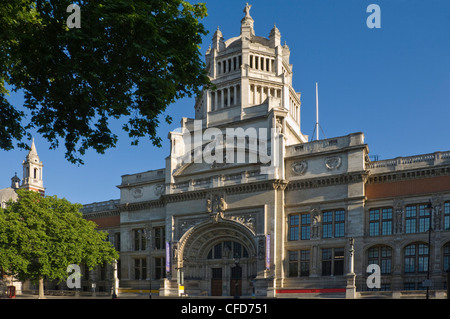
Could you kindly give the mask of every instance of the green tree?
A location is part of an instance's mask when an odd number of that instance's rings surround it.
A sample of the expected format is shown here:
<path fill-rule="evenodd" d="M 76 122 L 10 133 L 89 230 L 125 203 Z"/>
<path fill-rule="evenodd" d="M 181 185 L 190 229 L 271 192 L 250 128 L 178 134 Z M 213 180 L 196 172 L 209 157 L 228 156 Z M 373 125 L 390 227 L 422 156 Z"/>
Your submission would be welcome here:
<path fill-rule="evenodd" d="M 52 149 L 59 147 L 59 142 L 63 140 L 66 150 L 66 157 L 70 162 L 82 164 L 82 156 L 89 148 L 103 154 L 106 149 L 116 146 L 118 135 L 111 131 L 110 120 L 121 119 L 123 129 L 135 146 L 142 137 L 148 137 L 154 145 L 161 146 L 161 140 L 156 131 L 161 115 L 169 124 L 172 118 L 164 113 L 168 105 L 185 96 L 195 96 L 210 83 L 199 48 L 203 37 L 207 32 L 199 21 L 207 15 L 205 4 L 191 4 L 183 0 L 4 0 L 0 8 L 0 119 L 0 149 L 8 150 L 17 146 L 25 148 L 24 138 L 30 139 L 30 131 L 35 130 L 49 141 Z M 67 22 L 72 13 L 66 10 L 71 3 L 80 6 L 80 28 L 69 28 Z M 11 105 L 6 97 L 10 86 L 14 92 L 18 90 L 24 93 L 24 105 L 20 109 Z"/>
<path fill-rule="evenodd" d="M 39 298 L 44 298 L 43 278 L 65 280 L 68 276 L 67 267 L 71 264 L 84 264 L 90 269 L 105 262 L 111 263 L 120 257 L 110 242 L 106 241 L 107 233 L 96 230 L 97 225 L 91 221 L 85 220 L 79 211 L 81 205 L 71 203 L 65 199 L 60 199 L 55 196 L 43 197 L 35 192 L 24 190 L 17 191 L 19 197 L 16 202 L 10 202 L 6 209 L 0 209 L 0 268 L 22 281 L 29 280 L 39 283 Z"/>

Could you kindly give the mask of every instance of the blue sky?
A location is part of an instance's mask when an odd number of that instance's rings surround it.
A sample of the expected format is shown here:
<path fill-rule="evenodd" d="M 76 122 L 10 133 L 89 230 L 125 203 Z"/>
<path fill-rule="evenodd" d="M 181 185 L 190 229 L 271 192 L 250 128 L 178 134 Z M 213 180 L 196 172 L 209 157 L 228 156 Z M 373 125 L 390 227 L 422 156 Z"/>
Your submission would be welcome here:
<path fill-rule="evenodd" d="M 259 0 L 250 2 L 256 35 L 267 37 L 274 24 L 280 30 L 282 39 L 290 48 L 294 74 L 293 85 L 295 90 L 302 93 L 301 126 L 303 134 L 313 135 L 315 120 L 315 82 L 319 83 L 320 124 L 325 134 L 320 138 L 346 135 L 353 132 L 363 132 L 371 155 L 378 155 L 380 159 L 384 159 L 450 150 L 450 0 L 283 0 L 277 1 Z M 49 144 L 39 136 L 34 136 L 39 155 L 44 164 L 44 183 L 47 195 L 55 195 L 83 204 L 119 198 L 120 194 L 117 187 L 121 182 L 121 175 L 135 173 L 164 167 L 169 150 L 168 132 L 177 128 L 182 117 L 194 117 L 194 99 L 184 99 L 173 104 L 166 111 L 175 119 L 171 125 L 162 124 L 158 132 L 164 141 L 161 149 L 142 139 L 138 146 L 131 146 L 127 136 L 123 134 L 116 148 L 108 151 L 103 155 L 90 151 L 84 156 L 85 166 L 75 166 L 64 159 L 64 149 L 49 150 Z M 245 1 L 238 0 L 218 1 L 206 1 L 209 16 L 202 21 L 210 32 L 204 39 L 201 52 L 205 53 L 218 26 L 226 39 L 239 35 Z M 10 187 L 10 178 L 16 173 L 22 178 L 22 161 L 26 155 L 25 151 L 15 150 L 7 152 L 0 150 L 0 188 Z M 381 10 L 381 29 L 369 29 L 366 24 L 368 4 L 378 4 Z M 21 105 L 21 96 L 10 96 L 17 107 Z"/>

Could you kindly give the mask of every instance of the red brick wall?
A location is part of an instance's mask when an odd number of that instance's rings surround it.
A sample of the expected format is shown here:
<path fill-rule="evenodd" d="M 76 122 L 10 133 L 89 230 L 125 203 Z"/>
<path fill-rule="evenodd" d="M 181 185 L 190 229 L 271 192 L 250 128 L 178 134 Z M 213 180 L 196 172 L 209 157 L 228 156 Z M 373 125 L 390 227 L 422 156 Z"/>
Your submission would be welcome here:
<path fill-rule="evenodd" d="M 120 223 L 120 216 L 118 215 L 116 216 L 114 216 L 102 217 L 94 219 L 89 219 L 98 225 L 98 228 L 104 228 L 119 227 Z"/>
<path fill-rule="evenodd" d="M 387 197 L 404 196 L 420 194 L 426 194 L 446 191 L 450 191 L 450 176 L 439 176 L 437 177 L 409 180 L 396 182 L 389 182 L 373 184 L 367 184 L 365 189 L 367 198 L 370 199 L 377 199 Z"/>

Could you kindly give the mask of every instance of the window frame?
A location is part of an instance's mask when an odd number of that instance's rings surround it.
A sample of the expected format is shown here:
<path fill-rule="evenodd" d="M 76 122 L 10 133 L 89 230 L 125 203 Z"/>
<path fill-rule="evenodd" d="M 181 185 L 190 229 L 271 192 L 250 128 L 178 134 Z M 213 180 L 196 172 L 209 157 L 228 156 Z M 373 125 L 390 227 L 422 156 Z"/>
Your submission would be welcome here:
<path fill-rule="evenodd" d="M 388 236 L 393 235 L 394 230 L 393 213 L 394 212 L 393 207 L 376 207 L 369 209 L 369 223 L 368 234 L 370 237 L 383 236 Z"/>
<path fill-rule="evenodd" d="M 329 210 L 324 210 L 322 213 L 322 239 L 333 238 L 340 238 L 345 237 L 345 213 L 346 213 L 345 209 L 333 209 Z"/>

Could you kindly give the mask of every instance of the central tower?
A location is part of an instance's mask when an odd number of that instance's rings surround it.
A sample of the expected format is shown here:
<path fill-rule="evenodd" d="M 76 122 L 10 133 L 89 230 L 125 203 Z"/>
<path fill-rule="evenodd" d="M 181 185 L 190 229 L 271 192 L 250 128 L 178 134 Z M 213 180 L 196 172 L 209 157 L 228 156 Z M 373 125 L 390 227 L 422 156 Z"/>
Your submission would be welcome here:
<path fill-rule="evenodd" d="M 307 142 L 309 138 L 301 133 L 300 120 L 301 94 L 292 88 L 292 79 L 293 75 L 292 66 L 289 62 L 290 54 L 289 47 L 285 44 L 281 46 L 281 34 L 275 24 L 267 38 L 255 35 L 254 26 L 254 21 L 250 14 L 251 5 L 247 4 L 244 10 L 245 15 L 241 21 L 240 35 L 226 40 L 218 27 L 212 38 L 212 46 L 207 50 L 205 59 L 208 73 L 211 81 L 216 87 L 211 90 L 205 90 L 202 95 L 196 100 L 195 111 L 195 120 L 203 120 L 203 127 L 240 126 L 273 128 L 278 125 L 282 126 L 287 145 Z"/>

